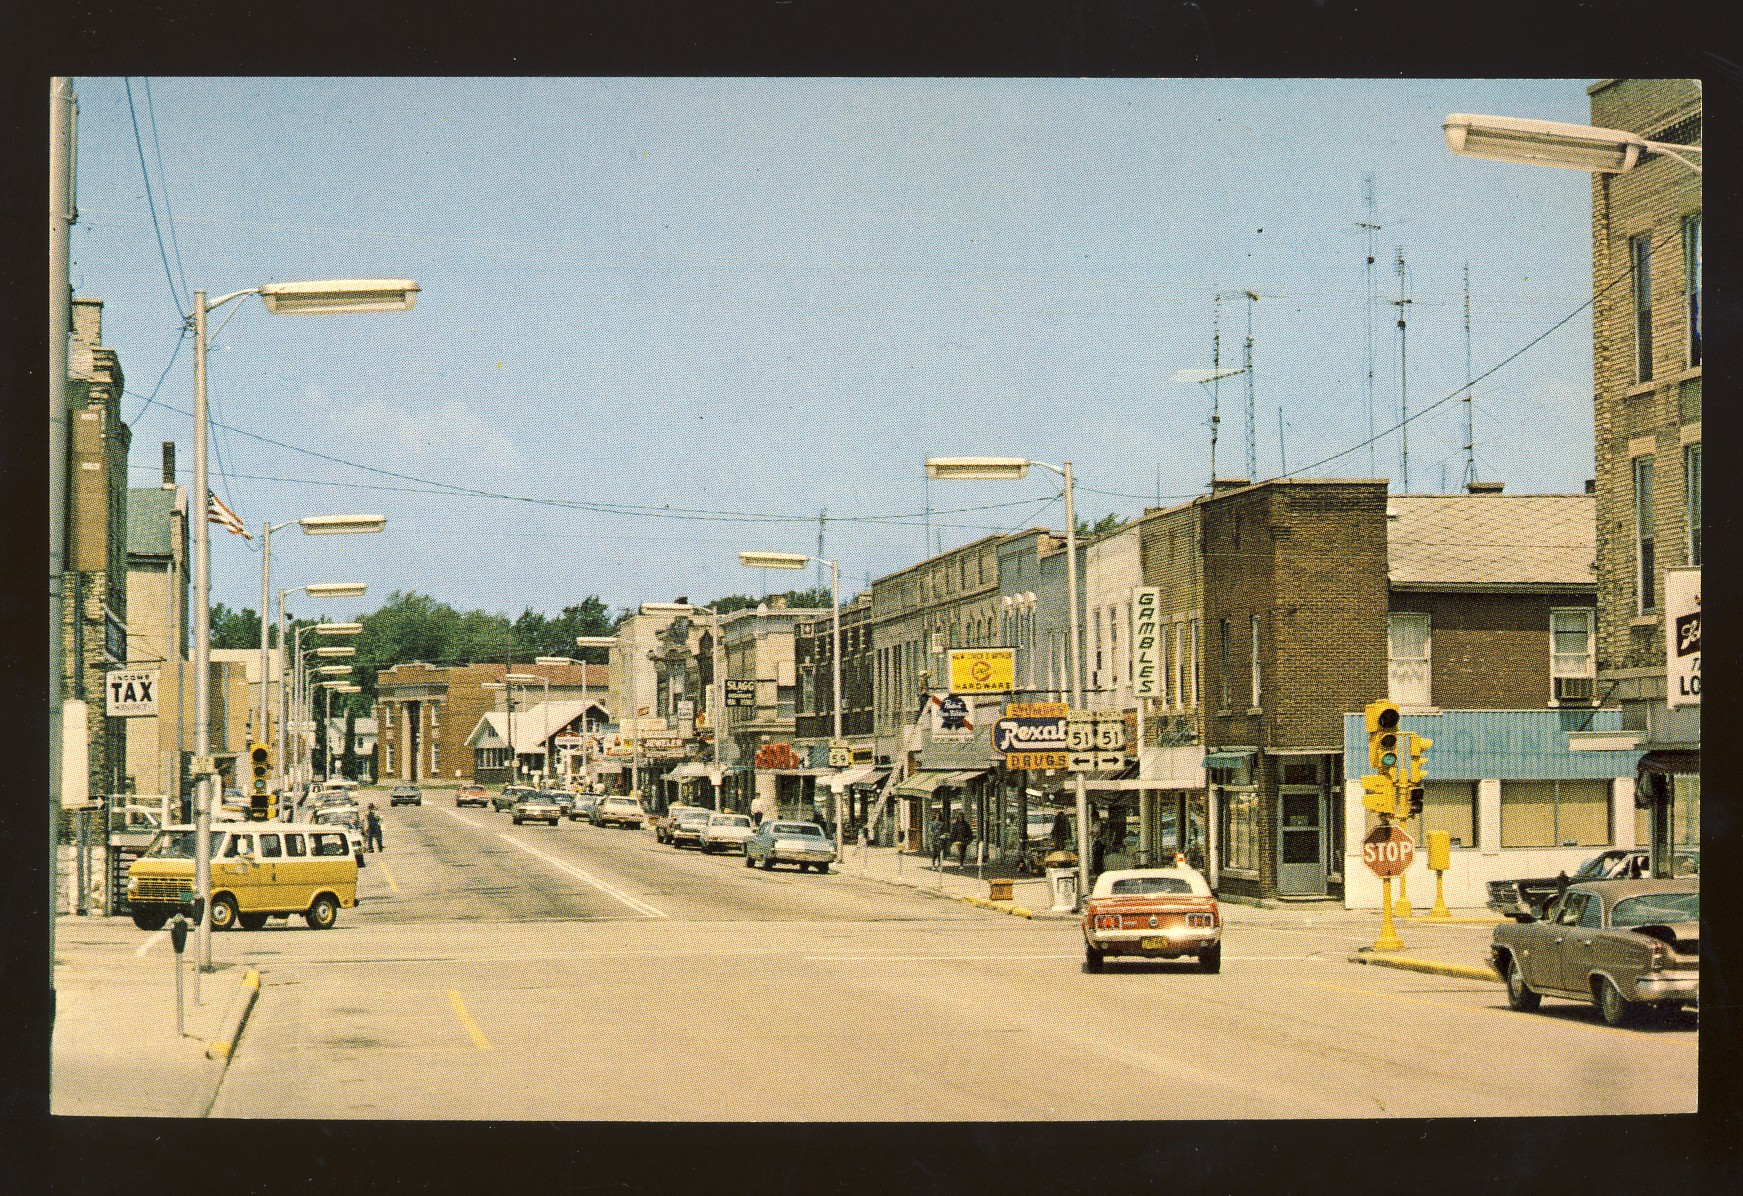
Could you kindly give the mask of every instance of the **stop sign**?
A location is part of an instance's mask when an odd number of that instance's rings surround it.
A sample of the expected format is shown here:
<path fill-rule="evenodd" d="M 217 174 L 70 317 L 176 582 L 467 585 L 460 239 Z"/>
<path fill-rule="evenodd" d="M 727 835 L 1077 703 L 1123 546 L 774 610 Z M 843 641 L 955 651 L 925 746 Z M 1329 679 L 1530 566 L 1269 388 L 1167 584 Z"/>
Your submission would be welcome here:
<path fill-rule="evenodd" d="M 1378 876 L 1383 878 L 1401 875 L 1413 861 L 1416 846 L 1403 829 L 1394 825 L 1386 825 L 1377 828 L 1363 840 L 1363 859 L 1367 866 Z"/>

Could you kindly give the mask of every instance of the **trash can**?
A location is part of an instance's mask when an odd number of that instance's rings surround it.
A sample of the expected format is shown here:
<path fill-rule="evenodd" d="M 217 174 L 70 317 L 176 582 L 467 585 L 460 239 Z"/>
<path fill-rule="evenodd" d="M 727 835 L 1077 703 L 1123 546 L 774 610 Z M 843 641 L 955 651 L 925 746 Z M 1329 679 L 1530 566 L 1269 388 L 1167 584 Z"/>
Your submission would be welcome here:
<path fill-rule="evenodd" d="M 1078 895 L 1078 874 L 1075 868 L 1050 867 L 1045 871 L 1052 899 L 1051 912 L 1073 912 L 1077 909 Z"/>
<path fill-rule="evenodd" d="M 1013 881 L 1008 878 L 992 878 L 988 880 L 989 886 L 989 899 L 995 901 L 1004 901 L 1013 900 Z"/>

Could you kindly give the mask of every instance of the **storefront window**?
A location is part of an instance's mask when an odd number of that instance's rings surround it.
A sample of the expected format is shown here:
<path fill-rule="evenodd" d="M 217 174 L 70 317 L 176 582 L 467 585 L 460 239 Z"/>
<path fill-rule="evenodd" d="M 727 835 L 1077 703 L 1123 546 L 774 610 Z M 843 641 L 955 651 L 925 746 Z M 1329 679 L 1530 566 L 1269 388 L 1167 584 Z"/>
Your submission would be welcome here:
<path fill-rule="evenodd" d="M 1421 851 L 1426 851 L 1427 834 L 1432 831 L 1447 831 L 1453 848 L 1477 846 L 1477 784 L 1473 781 L 1444 781 L 1424 780 L 1423 811 L 1420 816 L 1403 821 L 1402 825 Z M 1369 831 L 1378 825 L 1378 816 L 1370 812 L 1367 821 Z"/>
<path fill-rule="evenodd" d="M 1220 863 L 1223 868 L 1257 872 L 1259 867 L 1259 813 L 1257 792 L 1250 789 L 1222 789 L 1220 829 Z"/>
<path fill-rule="evenodd" d="M 1501 847 L 1600 847 L 1611 843 L 1609 785 L 1604 780 L 1501 781 Z"/>

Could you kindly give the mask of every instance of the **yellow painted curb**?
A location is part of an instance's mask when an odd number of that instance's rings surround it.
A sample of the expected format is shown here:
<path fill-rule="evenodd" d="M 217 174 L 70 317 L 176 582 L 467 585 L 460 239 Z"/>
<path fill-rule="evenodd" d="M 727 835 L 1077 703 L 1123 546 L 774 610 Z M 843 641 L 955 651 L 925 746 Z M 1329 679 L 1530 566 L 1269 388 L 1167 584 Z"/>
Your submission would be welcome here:
<path fill-rule="evenodd" d="M 1388 967 L 1428 974 L 1435 974 L 1498 983 L 1503 980 L 1493 969 L 1423 960 L 1381 953 L 1359 953 L 1349 957 L 1350 962 Z"/>
<path fill-rule="evenodd" d="M 239 1015 L 225 1037 L 208 1043 L 205 1054 L 208 1059 L 229 1058 L 240 1035 L 259 993 L 260 979 L 258 971 L 253 968 L 246 970 L 240 984 L 246 991 Z"/>

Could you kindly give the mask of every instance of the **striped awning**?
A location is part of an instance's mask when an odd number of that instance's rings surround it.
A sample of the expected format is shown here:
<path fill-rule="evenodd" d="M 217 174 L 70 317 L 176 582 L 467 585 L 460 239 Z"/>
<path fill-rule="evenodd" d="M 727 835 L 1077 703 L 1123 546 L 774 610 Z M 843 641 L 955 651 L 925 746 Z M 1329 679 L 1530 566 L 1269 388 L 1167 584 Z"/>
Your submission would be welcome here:
<path fill-rule="evenodd" d="M 906 778 L 896 786 L 896 793 L 917 798 L 930 796 L 936 789 L 943 787 L 960 787 L 984 775 L 988 769 L 960 771 L 925 770 Z"/>

